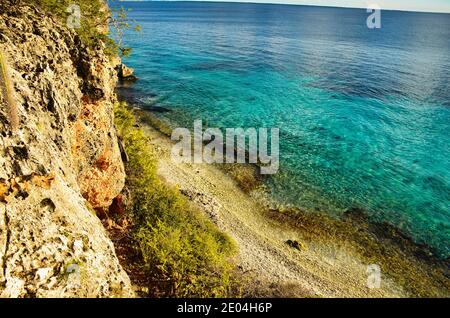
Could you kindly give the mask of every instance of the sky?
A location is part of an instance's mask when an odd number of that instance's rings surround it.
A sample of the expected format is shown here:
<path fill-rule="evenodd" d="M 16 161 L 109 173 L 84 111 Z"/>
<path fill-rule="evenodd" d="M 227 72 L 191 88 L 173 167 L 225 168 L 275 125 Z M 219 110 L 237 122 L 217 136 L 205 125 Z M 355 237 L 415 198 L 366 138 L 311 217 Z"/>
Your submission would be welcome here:
<path fill-rule="evenodd" d="M 450 0 L 216 0 L 214 1 L 233 2 L 246 2 L 269 3 L 301 4 L 306 5 L 319 5 L 339 7 L 347 7 L 366 8 L 373 4 L 377 5 L 383 9 L 396 10 L 412 11 L 443 12 L 450 13 Z M 195 0 L 199 2 L 204 0 Z"/>

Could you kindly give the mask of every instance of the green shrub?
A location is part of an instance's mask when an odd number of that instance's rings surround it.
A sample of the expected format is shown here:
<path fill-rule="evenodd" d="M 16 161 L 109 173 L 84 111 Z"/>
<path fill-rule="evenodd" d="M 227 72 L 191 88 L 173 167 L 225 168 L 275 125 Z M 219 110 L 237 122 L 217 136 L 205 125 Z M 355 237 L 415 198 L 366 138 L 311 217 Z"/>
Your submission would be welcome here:
<path fill-rule="evenodd" d="M 129 158 L 127 165 L 127 185 L 132 195 L 132 203 L 128 211 L 133 219 L 134 227 L 132 236 L 143 259 L 144 270 L 152 277 L 154 286 L 149 287 L 163 289 L 165 296 L 186 297 L 212 297 L 227 296 L 232 286 L 233 268 L 232 257 L 236 251 L 235 246 L 230 238 L 219 230 L 199 211 L 194 208 L 180 195 L 178 191 L 163 184 L 156 175 L 156 168 L 157 158 L 153 155 L 147 139 L 142 129 L 135 127 L 135 117 L 124 103 L 115 105 L 115 121 Z"/>
<path fill-rule="evenodd" d="M 69 6 L 74 4 L 79 6 L 80 10 L 80 21 L 79 28 L 75 28 L 82 42 L 88 46 L 93 47 L 102 42 L 106 47 L 106 53 L 110 55 L 118 55 L 126 56 L 130 54 L 131 49 L 123 46 L 122 37 L 125 29 L 132 28 L 137 31 L 140 31 L 140 27 L 133 21 L 128 18 L 126 14 L 126 10 L 122 7 L 114 10 L 115 15 L 106 4 L 106 0 L 27 0 L 23 2 L 39 7 L 66 22 L 68 18 L 69 20 L 72 13 L 68 11 Z M 114 28 L 114 35 L 111 35 L 105 25 Z"/>

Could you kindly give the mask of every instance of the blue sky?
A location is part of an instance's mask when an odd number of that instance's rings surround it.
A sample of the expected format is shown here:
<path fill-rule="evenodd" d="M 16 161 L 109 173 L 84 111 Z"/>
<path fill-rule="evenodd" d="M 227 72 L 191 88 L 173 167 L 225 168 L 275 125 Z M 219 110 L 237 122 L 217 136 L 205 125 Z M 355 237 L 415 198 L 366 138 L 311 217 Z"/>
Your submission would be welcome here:
<path fill-rule="evenodd" d="M 231 2 L 247 2 L 270 3 L 281 3 L 296 4 L 317 5 L 334 6 L 345 7 L 351 7 L 366 8 L 372 4 L 376 4 L 385 9 L 399 10 L 416 11 L 439 12 L 445 12 L 450 13 L 450 0 L 218 0 L 216 1 Z M 204 0 L 195 0 L 199 2 Z"/>

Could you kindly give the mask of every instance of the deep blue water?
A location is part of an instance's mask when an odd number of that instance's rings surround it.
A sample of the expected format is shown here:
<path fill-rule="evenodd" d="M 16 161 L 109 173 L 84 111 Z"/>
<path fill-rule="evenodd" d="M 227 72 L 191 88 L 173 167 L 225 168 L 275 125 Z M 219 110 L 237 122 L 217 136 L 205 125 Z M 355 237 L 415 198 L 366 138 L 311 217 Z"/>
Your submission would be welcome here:
<path fill-rule="evenodd" d="M 135 68 L 139 81 L 128 91 L 143 107 L 162 106 L 172 111 L 157 115 L 175 126 L 191 126 L 194 119 L 202 119 L 210 127 L 280 127 L 281 167 L 279 173 L 267 179 L 272 198 L 286 205 L 324 211 L 338 215 L 348 208 L 357 207 L 366 210 L 374 220 L 388 221 L 421 242 L 427 243 L 443 257 L 449 257 L 450 220 L 450 14 L 435 14 L 382 11 L 382 29 L 373 31 L 366 27 L 366 10 L 279 5 L 216 3 L 149 2 L 145 3 L 121 3 L 132 11 L 128 14 L 142 26 L 142 34 L 128 34 L 125 42 L 135 50 L 126 63 Z"/>

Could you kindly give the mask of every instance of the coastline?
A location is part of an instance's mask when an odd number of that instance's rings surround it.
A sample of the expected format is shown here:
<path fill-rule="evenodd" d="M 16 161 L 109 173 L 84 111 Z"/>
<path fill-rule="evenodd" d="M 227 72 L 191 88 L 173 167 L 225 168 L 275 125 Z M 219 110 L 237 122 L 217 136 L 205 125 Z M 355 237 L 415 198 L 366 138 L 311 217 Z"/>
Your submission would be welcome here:
<path fill-rule="evenodd" d="M 166 183 L 177 188 L 192 204 L 200 207 L 219 229 L 230 235 L 235 241 L 240 249 L 237 266 L 244 280 L 259 287 L 253 290 L 244 286 L 244 296 L 305 297 L 391 297 L 420 296 L 449 297 L 449 286 L 447 261 L 439 261 L 394 229 L 381 224 L 369 224 L 361 211 L 349 211 L 348 216 L 345 220 L 337 220 L 322 214 L 313 214 L 302 211 L 279 211 L 270 208 L 270 204 L 264 201 L 264 196 L 261 192 L 256 195 L 253 188 L 243 189 L 238 181 L 232 177 L 234 171 L 216 165 L 196 164 L 175 164 L 170 158 L 170 130 L 149 112 L 139 109 L 134 109 L 139 121 L 150 140 L 150 146 L 159 156 L 158 176 Z M 372 289 L 367 287 L 367 265 L 376 264 L 381 267 L 382 281 L 380 288 Z M 293 248 L 287 244 L 288 241 L 301 243 L 299 248 Z"/>
<path fill-rule="evenodd" d="M 101 42 L 90 43 L 93 35 L 103 38 L 106 26 L 75 31 L 67 29 L 63 18 L 65 1 L 37 1 L 35 7 L 10 0 L 0 3 L 0 65 L 4 87 L 0 91 L 0 126 L 3 130 L 1 135 L 0 180 L 0 297 L 25 298 L 63 298 L 67 297 L 108 298 L 130 297 L 179 298 L 244 298 L 423 297 L 450 297 L 450 258 L 440 259 L 433 252 L 431 243 L 419 244 L 392 225 L 372 221 L 364 209 L 348 209 L 340 220 L 331 215 L 331 209 L 307 210 L 286 207 L 270 199 L 266 180 L 259 172 L 259 164 L 182 164 L 172 160 L 171 122 L 161 122 L 155 114 L 170 110 L 156 104 L 150 109 L 135 108 L 141 103 L 122 102 L 116 85 L 118 78 L 132 84 L 138 78 Z M 79 3 L 94 12 L 86 21 L 90 25 L 109 12 L 103 0 Z M 284 186 L 285 195 L 301 193 Z M 238 93 L 230 92 L 226 96 L 241 97 Z M 103 9 L 98 13 L 95 4 Z"/>

